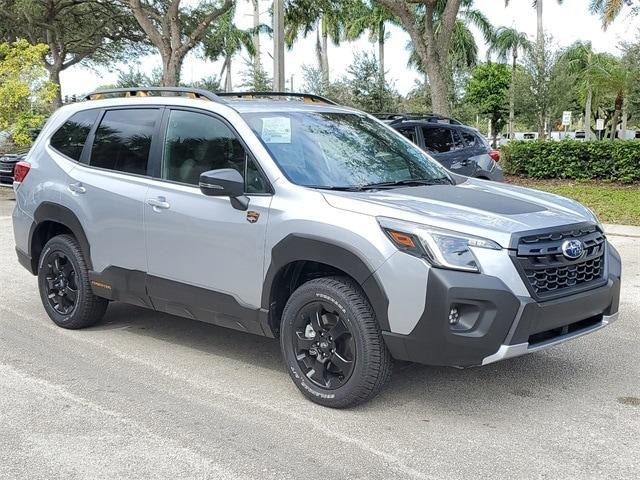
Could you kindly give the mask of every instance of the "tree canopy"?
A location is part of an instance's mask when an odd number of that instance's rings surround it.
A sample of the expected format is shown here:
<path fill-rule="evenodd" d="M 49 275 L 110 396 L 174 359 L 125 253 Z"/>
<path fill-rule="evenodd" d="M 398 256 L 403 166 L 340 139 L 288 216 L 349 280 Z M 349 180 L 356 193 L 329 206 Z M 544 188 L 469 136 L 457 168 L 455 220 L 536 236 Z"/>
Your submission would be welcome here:
<path fill-rule="evenodd" d="M 162 86 L 176 86 L 179 82 L 179 76 L 185 56 L 200 43 L 207 32 L 227 12 L 234 6 L 234 0 L 229 0 L 198 2 L 189 6 L 181 5 L 182 0 L 128 0 L 128 4 L 136 20 L 150 41 L 158 51 L 161 57 L 163 70 Z"/>
<path fill-rule="evenodd" d="M 494 139 L 494 144 L 498 133 L 505 124 L 505 115 L 507 111 L 508 97 L 508 93 L 511 80 L 511 73 L 509 69 L 506 65 L 497 63 L 488 62 L 478 66 L 474 71 L 472 76 L 467 85 L 465 97 L 466 101 L 476 106 L 480 113 L 489 115 L 492 123 L 492 135 Z"/>
<path fill-rule="evenodd" d="M 47 52 L 48 47 L 44 44 L 31 45 L 27 40 L 19 40 L 14 43 L 0 43 L 0 130 L 8 130 L 15 145 L 20 146 L 28 146 L 31 142 L 31 130 L 40 126 L 48 112 L 48 105 L 56 95 L 57 86 L 47 80 L 46 72 L 42 64 L 42 58 Z"/>
<path fill-rule="evenodd" d="M 13 41 L 17 39 L 26 39 L 33 44 L 43 43 L 49 47 L 43 54 L 44 65 L 52 82 L 60 85 L 60 72 L 81 62 L 91 61 L 102 65 L 125 59 L 130 52 L 134 41 L 138 46 L 138 54 L 146 39 L 127 11 L 117 1 L 103 0 L 0 0 L 0 36 L 6 41 Z M 61 105 L 60 88 L 55 99 L 56 106 Z"/>

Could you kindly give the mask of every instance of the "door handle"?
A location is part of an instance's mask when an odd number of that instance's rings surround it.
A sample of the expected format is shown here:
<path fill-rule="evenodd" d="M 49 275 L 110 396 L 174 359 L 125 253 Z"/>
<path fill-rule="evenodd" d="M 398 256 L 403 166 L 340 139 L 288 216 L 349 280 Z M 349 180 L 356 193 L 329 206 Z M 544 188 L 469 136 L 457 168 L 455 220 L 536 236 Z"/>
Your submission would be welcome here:
<path fill-rule="evenodd" d="M 83 194 L 86 193 L 86 189 L 82 184 L 81 182 L 76 182 L 78 183 L 73 183 L 68 185 L 68 190 L 73 193 L 79 194 Z"/>
<path fill-rule="evenodd" d="M 158 211 L 170 208 L 170 204 L 166 201 L 165 197 L 159 197 L 155 198 L 151 198 L 146 200 L 146 203 L 151 206 L 152 206 L 155 211 Z"/>

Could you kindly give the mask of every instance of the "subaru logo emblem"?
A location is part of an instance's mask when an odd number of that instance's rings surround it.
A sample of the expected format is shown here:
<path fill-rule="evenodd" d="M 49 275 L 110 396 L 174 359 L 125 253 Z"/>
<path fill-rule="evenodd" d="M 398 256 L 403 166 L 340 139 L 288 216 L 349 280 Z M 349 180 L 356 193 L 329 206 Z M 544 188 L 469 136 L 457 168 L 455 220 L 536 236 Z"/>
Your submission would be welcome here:
<path fill-rule="evenodd" d="M 582 256 L 584 252 L 584 246 L 580 240 L 573 239 L 563 242 L 562 247 L 562 252 L 565 257 L 569 259 L 574 260 Z"/>

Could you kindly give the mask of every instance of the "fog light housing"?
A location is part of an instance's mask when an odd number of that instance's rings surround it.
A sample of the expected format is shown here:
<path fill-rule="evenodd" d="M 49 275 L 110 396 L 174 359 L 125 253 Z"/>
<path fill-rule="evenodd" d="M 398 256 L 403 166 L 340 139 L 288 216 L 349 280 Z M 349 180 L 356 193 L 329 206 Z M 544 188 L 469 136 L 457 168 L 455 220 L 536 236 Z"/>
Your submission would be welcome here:
<path fill-rule="evenodd" d="M 449 324 L 452 325 L 457 325 L 459 321 L 460 316 L 459 312 L 458 307 L 456 304 L 452 304 L 450 309 L 448 318 L 449 320 Z"/>
<path fill-rule="evenodd" d="M 481 304 L 474 303 L 458 302 L 450 304 L 447 318 L 449 329 L 456 334 L 471 334 L 477 328 L 482 317 L 482 313 L 484 309 Z"/>

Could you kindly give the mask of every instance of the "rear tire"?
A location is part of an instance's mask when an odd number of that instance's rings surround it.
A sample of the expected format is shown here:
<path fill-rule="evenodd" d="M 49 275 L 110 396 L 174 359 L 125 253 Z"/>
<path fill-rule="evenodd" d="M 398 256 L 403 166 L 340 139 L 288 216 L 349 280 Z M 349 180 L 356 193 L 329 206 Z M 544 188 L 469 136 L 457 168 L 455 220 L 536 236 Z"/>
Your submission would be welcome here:
<path fill-rule="evenodd" d="M 369 400 L 379 393 L 390 379 L 392 368 L 392 361 L 383 339 L 372 308 L 358 284 L 348 277 L 328 277 L 311 280 L 299 287 L 291 296 L 284 309 L 281 327 L 281 349 L 288 372 L 299 390 L 312 401 L 321 405 L 334 408 L 345 408 L 354 406 Z"/>
<path fill-rule="evenodd" d="M 87 327 L 95 324 L 103 317 L 108 305 L 108 300 L 94 295 L 90 284 L 87 265 L 79 245 L 73 236 L 65 234 L 54 237 L 47 242 L 43 249 L 39 260 L 38 275 L 38 282 L 41 299 L 46 312 L 56 325 L 68 329 L 78 329 Z"/>

